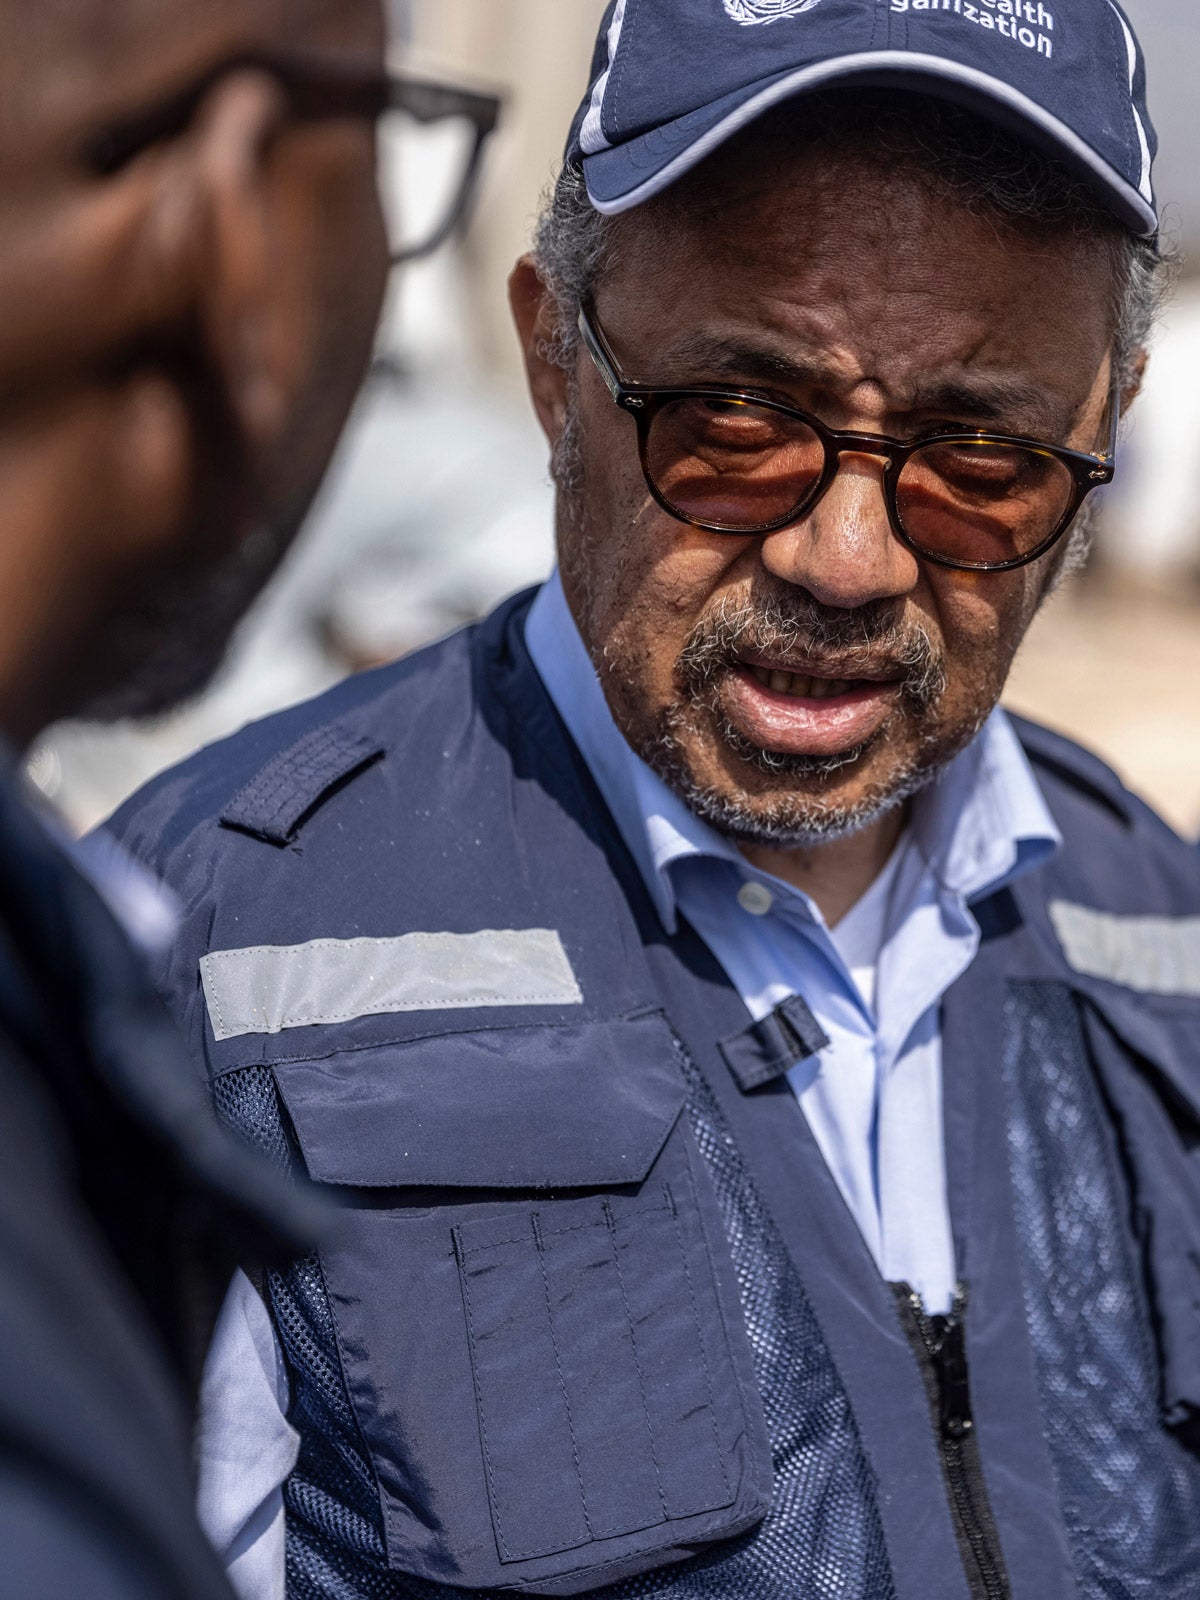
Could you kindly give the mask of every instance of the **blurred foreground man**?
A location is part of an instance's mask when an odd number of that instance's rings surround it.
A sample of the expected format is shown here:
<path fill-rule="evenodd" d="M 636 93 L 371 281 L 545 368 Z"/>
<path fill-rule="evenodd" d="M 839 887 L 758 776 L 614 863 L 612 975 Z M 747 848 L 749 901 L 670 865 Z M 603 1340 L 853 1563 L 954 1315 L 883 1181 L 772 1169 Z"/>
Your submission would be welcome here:
<path fill-rule="evenodd" d="M 22 796 L 15 756 L 45 723 L 66 715 L 129 714 L 166 707 L 207 680 L 234 624 L 287 545 L 319 482 L 366 362 L 387 266 L 376 184 L 373 122 L 387 95 L 378 0 L 95 0 L 45 5 L 0 3 L 0 462 L 0 724 L 5 740 L 0 788 L 0 1594 L 18 1600 L 221 1600 L 232 1592 L 194 1514 L 188 1407 L 217 1310 L 239 1259 L 309 1247 L 314 1217 L 220 1129 L 132 944 L 170 940 L 170 916 L 148 879 L 110 851 L 79 858 Z"/>
<path fill-rule="evenodd" d="M 337 1248 L 266 1281 L 244 1315 L 278 1343 L 255 1371 L 232 1348 L 213 1357 L 230 1388 L 275 1385 L 278 1412 L 238 1445 L 247 1519 L 277 1491 L 287 1428 L 300 1436 L 285 1488 L 289 1596 L 424 1600 L 453 1592 L 752 1600 L 1103 1600 L 1200 1594 L 1200 1194 L 1200 870 L 1189 851 L 1094 758 L 995 709 L 1015 650 L 1055 579 L 1083 553 L 1089 492 L 1109 481 L 1161 282 L 1140 51 L 1110 0 L 924 5 L 859 0 L 620 0 L 608 10 L 563 175 L 512 290 L 535 402 L 554 451 L 561 577 L 444 644 L 241 734 L 157 783 L 117 820 L 122 837 L 166 875 L 187 909 L 167 981 L 226 1118 L 252 1141 L 348 1199 L 349 1229 Z"/>

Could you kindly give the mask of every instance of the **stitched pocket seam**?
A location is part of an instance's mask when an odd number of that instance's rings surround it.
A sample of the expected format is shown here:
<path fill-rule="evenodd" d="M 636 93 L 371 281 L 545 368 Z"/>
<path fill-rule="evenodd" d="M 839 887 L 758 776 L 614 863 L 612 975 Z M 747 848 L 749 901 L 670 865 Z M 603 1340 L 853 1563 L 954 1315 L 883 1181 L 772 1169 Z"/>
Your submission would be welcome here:
<path fill-rule="evenodd" d="M 697 1340 L 704 1372 L 709 1419 L 713 1434 L 716 1457 L 726 1495 L 732 1496 L 716 1422 L 712 1378 L 696 1297 L 695 1289 L 677 1209 L 668 1189 L 667 1193 L 676 1241 L 688 1288 Z M 698 1514 L 712 1508 L 708 1506 L 698 1506 L 677 1510 L 674 1514 L 680 1517 Z"/>
<path fill-rule="evenodd" d="M 669 1213 L 674 1247 L 686 1287 L 704 1376 L 705 1399 L 725 1500 L 670 1508 L 661 1474 L 660 1442 L 656 1437 L 625 1279 L 616 1244 L 616 1216 L 608 1199 L 600 1202 L 602 1218 L 560 1227 L 547 1227 L 541 1213 L 532 1213 L 528 1233 L 469 1245 L 458 1228 L 452 1230 L 467 1320 L 473 1384 L 488 1490 L 499 1551 L 505 1563 L 534 1560 L 560 1554 L 578 1547 L 575 1542 L 556 1542 L 539 1548 L 514 1550 L 507 1534 L 495 1464 L 496 1436 L 487 1429 L 488 1403 L 475 1354 L 480 1336 L 470 1286 L 469 1260 L 499 1249 L 525 1244 L 537 1256 L 547 1327 L 554 1354 L 556 1382 L 565 1417 L 583 1521 L 590 1543 L 639 1535 L 658 1527 L 719 1511 L 734 1500 L 717 1424 L 712 1370 L 703 1333 L 696 1286 L 676 1205 L 668 1185 L 662 1184 L 663 1202 L 625 1211 L 621 1221 L 635 1224 L 644 1217 Z M 659 1501 L 658 1515 L 632 1526 L 625 1524 L 606 1528 L 596 1524 L 585 1490 L 575 1425 L 543 1253 L 546 1239 L 606 1227 L 612 1243 L 613 1261 L 636 1376 Z M 701 1241 L 711 1270 L 707 1239 Z M 686 1170 L 687 1182 L 694 1182 L 689 1166 Z M 720 1303 L 713 1281 L 714 1302 Z"/>

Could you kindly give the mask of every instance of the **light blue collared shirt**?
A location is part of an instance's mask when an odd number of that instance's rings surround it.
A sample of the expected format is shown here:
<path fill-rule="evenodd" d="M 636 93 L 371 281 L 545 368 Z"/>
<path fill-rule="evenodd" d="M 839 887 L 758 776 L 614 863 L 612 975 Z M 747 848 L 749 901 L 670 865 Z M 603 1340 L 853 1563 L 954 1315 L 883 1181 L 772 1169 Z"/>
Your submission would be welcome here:
<path fill-rule="evenodd" d="M 526 622 L 526 641 L 536 669 L 610 808 L 669 933 L 682 913 L 711 950 L 757 1021 L 790 995 L 801 994 L 830 1040 L 826 1049 L 796 1066 L 788 1077 L 821 1150 L 883 1276 L 913 1285 L 932 1314 L 950 1310 L 956 1278 L 943 1140 L 940 1002 L 975 957 L 981 936 L 969 905 L 1044 861 L 1062 842 L 1010 723 L 997 708 L 976 737 L 913 802 L 910 823 L 880 877 L 832 930 L 806 894 L 749 863 L 732 844 L 701 819 L 632 751 L 617 728 L 555 575 L 537 596 Z"/>

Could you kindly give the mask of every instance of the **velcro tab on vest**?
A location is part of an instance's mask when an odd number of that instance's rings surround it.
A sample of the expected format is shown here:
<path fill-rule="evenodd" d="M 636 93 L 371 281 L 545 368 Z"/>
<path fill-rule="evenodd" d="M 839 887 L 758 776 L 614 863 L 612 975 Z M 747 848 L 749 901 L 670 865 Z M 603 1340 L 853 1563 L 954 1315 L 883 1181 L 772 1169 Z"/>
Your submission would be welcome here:
<path fill-rule="evenodd" d="M 273 759 L 234 797 L 221 815 L 221 823 L 277 845 L 285 845 L 308 814 L 334 788 L 382 754 L 385 745 L 332 724 L 311 731 Z"/>
<path fill-rule="evenodd" d="M 719 1049 L 742 1092 L 748 1092 L 787 1074 L 794 1066 L 825 1048 L 830 1042 L 800 995 L 795 995 L 785 1000 L 770 1014 L 741 1032 L 719 1041 Z"/>
<path fill-rule="evenodd" d="M 1146 994 L 1200 998 L 1200 917 L 1122 916 L 1058 900 L 1049 906 L 1050 917 L 1069 964 L 1078 973 Z"/>

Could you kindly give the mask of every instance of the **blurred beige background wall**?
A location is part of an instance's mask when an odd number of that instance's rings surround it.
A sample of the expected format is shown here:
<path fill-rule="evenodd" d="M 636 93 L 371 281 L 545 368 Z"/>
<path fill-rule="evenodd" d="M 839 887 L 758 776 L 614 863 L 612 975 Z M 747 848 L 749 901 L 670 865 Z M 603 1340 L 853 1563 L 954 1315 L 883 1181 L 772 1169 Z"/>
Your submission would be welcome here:
<path fill-rule="evenodd" d="M 529 241 L 541 194 L 552 178 L 571 119 L 586 87 L 591 55 L 604 0 L 409 0 L 410 53 L 414 63 L 502 89 L 507 97 L 503 122 L 489 154 L 486 181 L 467 244 L 467 264 L 479 318 L 480 359 L 487 368 L 509 376 L 517 372 L 517 351 L 509 329 L 504 289 L 510 267 Z"/>

